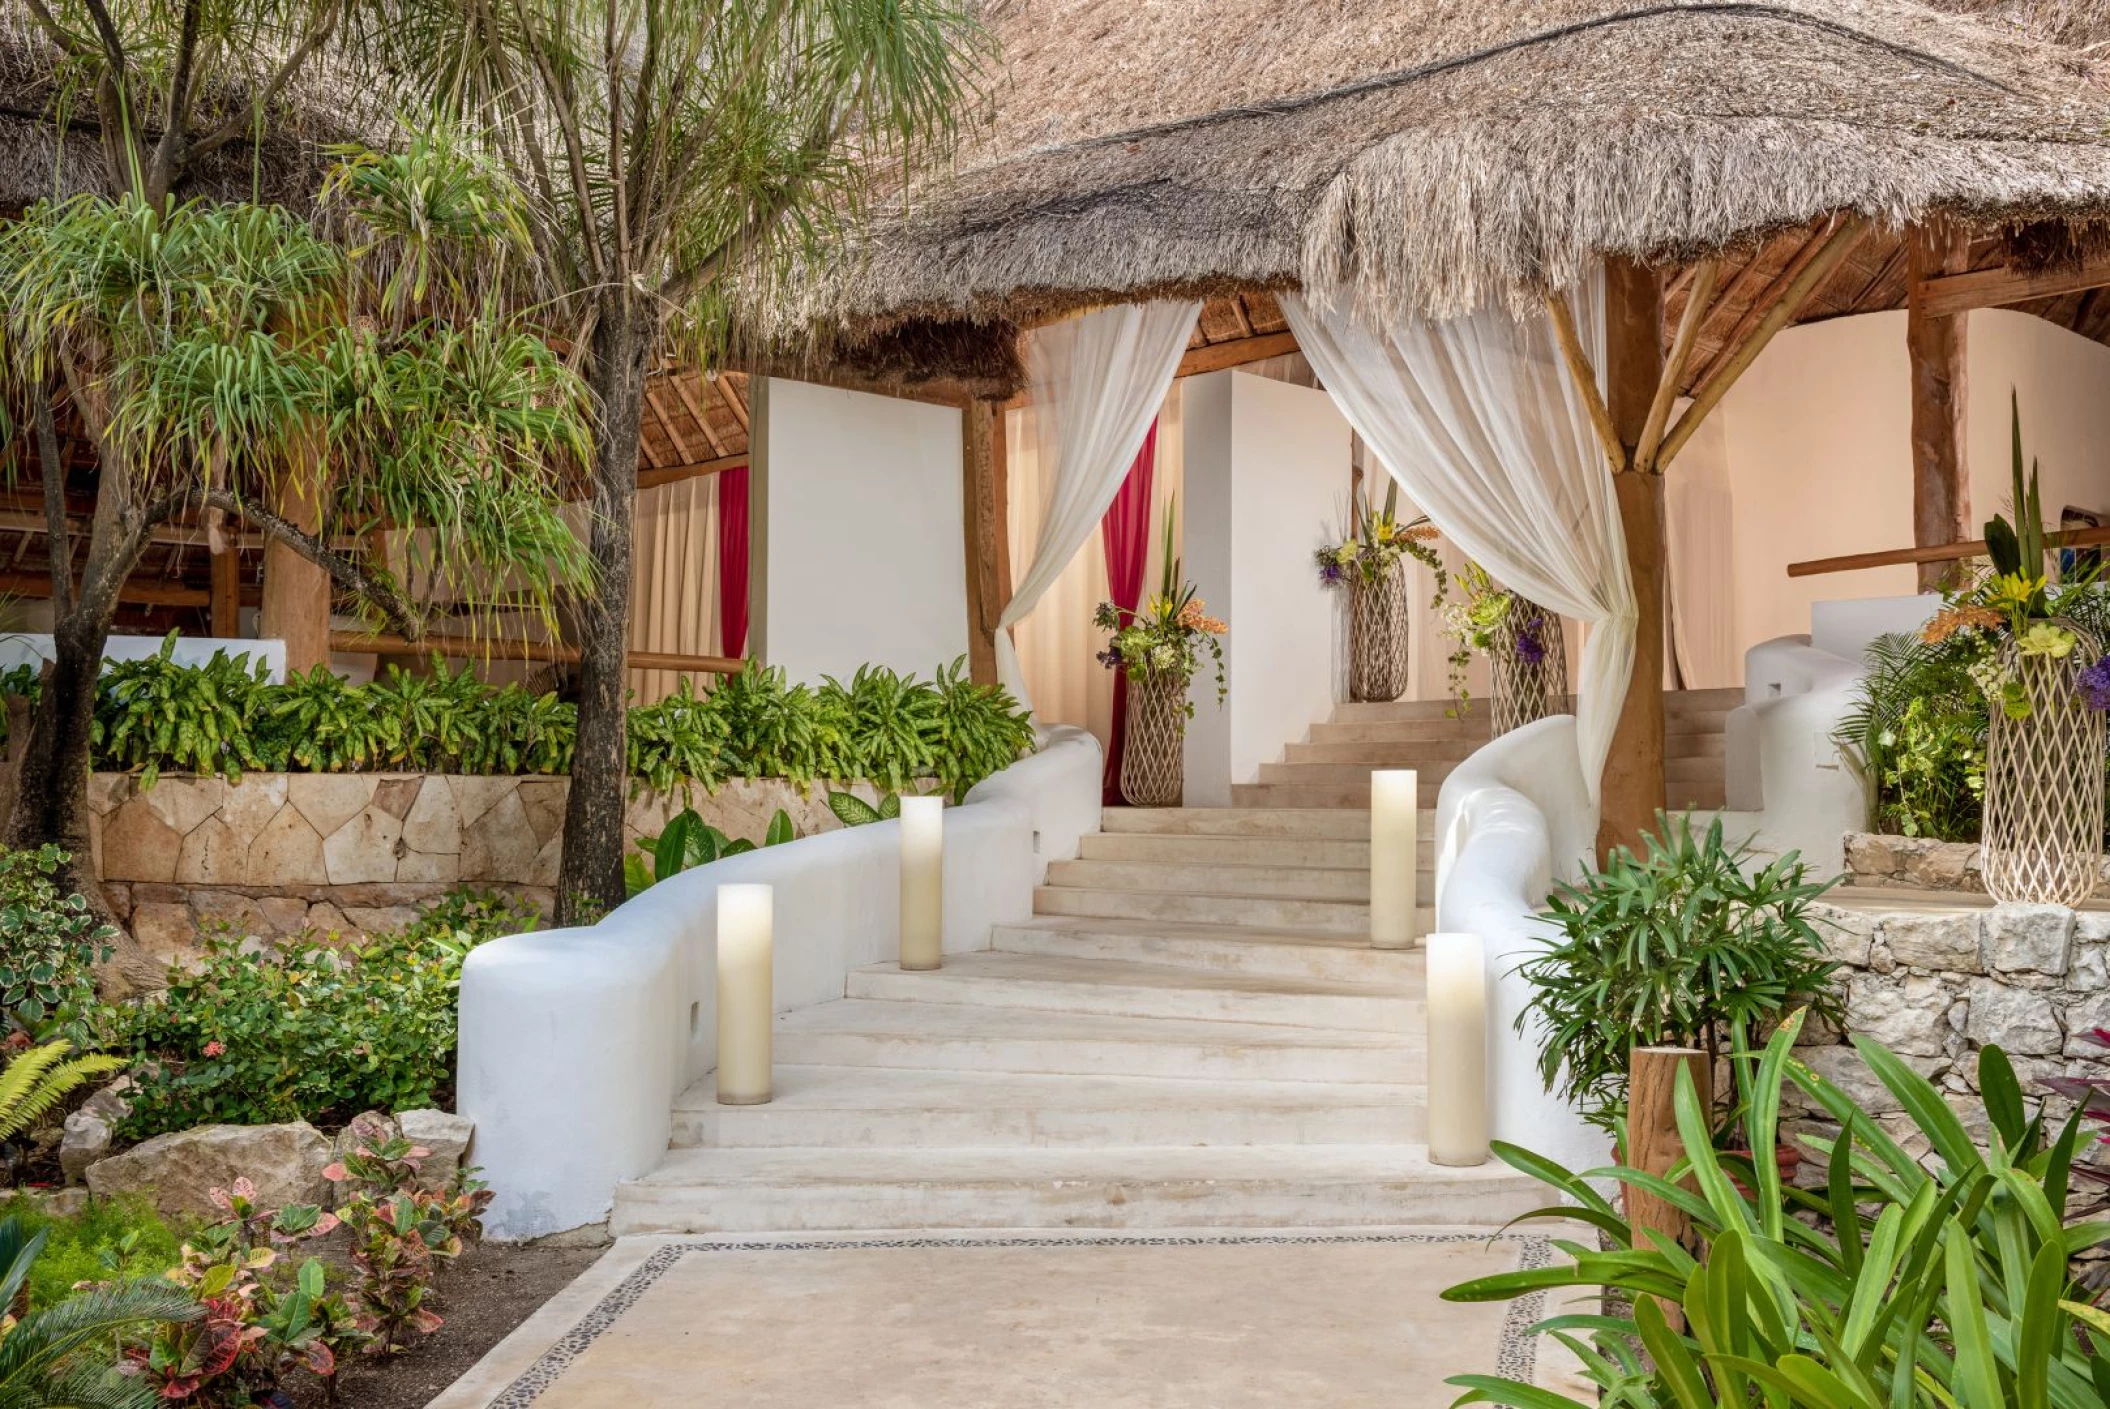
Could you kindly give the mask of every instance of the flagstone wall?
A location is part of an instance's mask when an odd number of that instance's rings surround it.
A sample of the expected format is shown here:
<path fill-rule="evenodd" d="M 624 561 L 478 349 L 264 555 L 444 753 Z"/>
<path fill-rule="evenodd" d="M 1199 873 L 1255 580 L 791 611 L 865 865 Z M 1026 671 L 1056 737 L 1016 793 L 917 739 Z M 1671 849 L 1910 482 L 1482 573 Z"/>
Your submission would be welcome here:
<path fill-rule="evenodd" d="M 119 988 L 157 987 L 169 961 L 195 950 L 200 934 L 224 925 L 265 940 L 309 929 L 353 935 L 402 924 L 433 899 L 460 884 L 514 893 L 549 912 L 559 861 L 568 778 L 393 774 L 252 773 L 235 783 L 212 777 L 165 775 L 147 789 L 131 774 L 96 774 L 91 783 L 91 840 L 96 871 L 131 936 L 112 965 Z M 714 795 L 695 788 L 691 800 L 701 815 L 731 836 L 760 840 L 777 808 L 787 811 L 801 835 L 838 827 L 820 785 L 805 793 L 784 779 L 727 782 Z M 630 802 L 625 826 L 630 837 L 653 834 L 686 803 L 679 795 L 641 794 Z M 874 790 L 861 783 L 850 790 L 871 801 Z"/>

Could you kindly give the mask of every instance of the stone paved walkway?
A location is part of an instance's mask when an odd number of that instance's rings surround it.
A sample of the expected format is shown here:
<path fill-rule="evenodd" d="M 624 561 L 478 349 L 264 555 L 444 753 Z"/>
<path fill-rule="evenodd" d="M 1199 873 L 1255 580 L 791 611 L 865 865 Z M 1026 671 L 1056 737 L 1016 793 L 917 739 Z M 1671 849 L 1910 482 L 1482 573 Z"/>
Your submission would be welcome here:
<path fill-rule="evenodd" d="M 1141 1235 L 1032 1233 L 915 1237 L 627 1238 L 431 1405 L 432 1409 L 612 1409 L 664 1405 L 767 1409 L 1131 1409 L 1415 1409 L 1452 1403 L 1447 1374 L 1501 1371 L 1576 1394 L 1548 1352 L 1559 1348 L 1524 1332 L 1548 1308 L 1534 1303 L 1452 1306 L 1437 1295 L 1449 1284 L 1557 1257 L 1538 1231 L 1490 1239 L 1485 1229 Z"/>

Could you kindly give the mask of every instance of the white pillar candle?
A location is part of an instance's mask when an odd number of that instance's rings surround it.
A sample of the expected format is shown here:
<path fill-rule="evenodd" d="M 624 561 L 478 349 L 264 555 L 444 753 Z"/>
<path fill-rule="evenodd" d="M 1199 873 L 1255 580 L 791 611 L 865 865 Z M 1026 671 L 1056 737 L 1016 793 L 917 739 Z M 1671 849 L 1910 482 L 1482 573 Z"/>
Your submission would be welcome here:
<path fill-rule="evenodd" d="M 1407 948 L 1413 943 L 1417 904 L 1418 866 L 1418 774 L 1413 769 L 1390 769 L 1371 772 L 1370 859 L 1370 918 L 1372 946 L 1380 948 Z"/>
<path fill-rule="evenodd" d="M 942 962 L 943 920 L 943 795 L 903 796 L 900 807 L 900 935 L 899 966 L 903 971 L 939 969 Z"/>
<path fill-rule="evenodd" d="M 1480 1165 L 1489 1158 L 1487 1026 L 1487 981 L 1481 937 L 1474 933 L 1431 933 L 1426 940 L 1427 1040 L 1427 1113 L 1429 1158 L 1433 1164 L 1452 1166 Z"/>
<path fill-rule="evenodd" d="M 721 884 L 717 892 L 717 1101 L 731 1106 L 768 1103 L 772 1095 L 773 938 L 773 888 L 766 884 Z"/>

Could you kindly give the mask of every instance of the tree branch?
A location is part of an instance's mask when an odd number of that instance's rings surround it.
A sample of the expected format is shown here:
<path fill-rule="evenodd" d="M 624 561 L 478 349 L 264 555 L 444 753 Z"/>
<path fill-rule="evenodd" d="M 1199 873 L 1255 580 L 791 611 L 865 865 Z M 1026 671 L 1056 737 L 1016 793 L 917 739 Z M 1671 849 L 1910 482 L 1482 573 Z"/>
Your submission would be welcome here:
<path fill-rule="evenodd" d="M 73 605 L 72 561 L 72 543 L 64 496 L 65 471 L 61 449 L 56 433 L 49 390 L 39 386 L 36 396 L 34 416 L 46 514 L 52 595 L 54 612 L 62 617 L 70 613 Z"/>
<path fill-rule="evenodd" d="M 147 183 L 150 199 L 158 202 L 171 190 L 177 170 L 185 158 L 183 138 L 186 128 L 202 0 L 185 0 L 178 36 L 174 67 L 167 95 L 164 127 L 152 156 Z"/>
<path fill-rule="evenodd" d="M 54 43 L 70 55 L 78 56 L 90 52 L 94 47 L 60 25 L 43 0 L 27 0 L 30 11 L 39 26 Z"/>
<path fill-rule="evenodd" d="M 333 0 L 322 7 L 318 21 L 306 34 L 258 94 L 248 113 L 232 116 L 217 129 L 192 143 L 186 156 L 186 161 L 194 161 L 243 136 L 252 126 L 253 114 L 265 110 L 276 100 L 285 87 L 314 54 L 333 35 L 339 16 L 339 7 Z"/>
<path fill-rule="evenodd" d="M 396 587 L 328 547 L 321 539 L 302 530 L 288 520 L 257 505 L 243 501 L 228 490 L 210 490 L 203 495 L 202 503 L 246 520 L 271 537 L 288 546 L 302 558 L 327 572 L 335 582 L 374 605 L 407 641 L 416 642 L 425 635 L 423 618 Z"/>

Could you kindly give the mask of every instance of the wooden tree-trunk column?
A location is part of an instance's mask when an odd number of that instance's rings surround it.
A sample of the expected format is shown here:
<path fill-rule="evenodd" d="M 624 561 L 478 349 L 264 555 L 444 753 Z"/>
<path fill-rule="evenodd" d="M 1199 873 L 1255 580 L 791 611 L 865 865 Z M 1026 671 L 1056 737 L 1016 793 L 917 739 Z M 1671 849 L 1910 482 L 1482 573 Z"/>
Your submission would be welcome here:
<path fill-rule="evenodd" d="M 996 683 L 995 634 L 1009 591 L 1004 411 L 1000 402 L 976 398 L 963 409 L 963 501 L 970 674 L 976 684 Z"/>
<path fill-rule="evenodd" d="M 1601 855 L 1617 845 L 1636 846 L 1666 800 L 1664 703 L 1662 686 L 1665 627 L 1664 493 L 1661 475 L 1645 468 L 1624 468 L 1614 476 L 1637 612 L 1635 660 L 1602 778 L 1598 849 Z M 1658 270 L 1617 258 L 1606 263 L 1606 406 L 1616 435 L 1631 467 L 1663 374 L 1661 277 Z"/>
<path fill-rule="evenodd" d="M 238 548 L 230 542 L 222 551 L 210 554 L 210 631 L 215 638 L 230 639 L 239 637 L 240 577 L 240 560 Z"/>
<path fill-rule="evenodd" d="M 1678 1071 L 1689 1070 L 1703 1111 L 1712 1107 L 1712 1070 L 1705 1051 L 1679 1047 L 1637 1047 L 1631 1052 L 1624 1166 L 1653 1175 L 1663 1176 L 1686 1155 L 1676 1122 L 1675 1096 Z M 1686 1246 L 1691 1236 L 1690 1219 L 1681 1209 L 1649 1193 L 1627 1186 L 1623 1194 L 1627 1219 L 1637 1250 L 1650 1246 L 1644 1230 L 1652 1231 L 1668 1241 Z M 1675 1321 L 1679 1319 L 1675 1306 L 1663 1308 Z M 1683 1187 L 1694 1187 L 1688 1178 Z"/>
<path fill-rule="evenodd" d="M 1947 226 L 1912 226 L 1907 234 L 1908 254 L 1907 344 L 1910 368 L 1915 547 L 1935 547 L 1969 538 L 1970 501 L 1965 450 L 1966 416 L 1966 313 L 1939 315 L 1927 309 L 1924 297 L 1927 280 L 1968 271 L 1968 235 Z M 1938 590 L 1949 582 L 1956 568 L 1953 563 L 1922 563 L 1917 572 L 1921 591 Z"/>
<path fill-rule="evenodd" d="M 330 659 L 331 582 L 326 570 L 302 557 L 296 550 L 274 537 L 266 540 L 263 573 L 263 591 L 258 623 L 259 638 L 284 640 L 288 673 L 303 673 Z M 322 531 L 321 475 L 282 475 L 269 490 L 268 508 L 304 532 L 315 535 Z"/>

